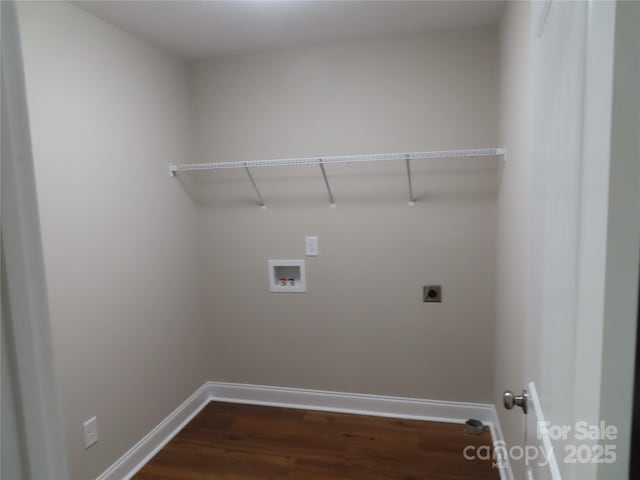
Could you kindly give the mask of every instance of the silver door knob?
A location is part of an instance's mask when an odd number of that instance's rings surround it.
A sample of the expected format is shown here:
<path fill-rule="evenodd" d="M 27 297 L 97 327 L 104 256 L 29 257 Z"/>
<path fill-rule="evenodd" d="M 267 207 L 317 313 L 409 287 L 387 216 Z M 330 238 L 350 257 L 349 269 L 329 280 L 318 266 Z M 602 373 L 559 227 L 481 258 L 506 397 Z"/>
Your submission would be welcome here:
<path fill-rule="evenodd" d="M 524 389 L 521 395 L 516 395 L 509 391 L 505 391 L 503 395 L 503 403 L 506 409 L 511 410 L 515 406 L 521 407 L 524 413 L 527 414 L 528 412 L 528 400 L 529 396 L 527 391 Z"/>

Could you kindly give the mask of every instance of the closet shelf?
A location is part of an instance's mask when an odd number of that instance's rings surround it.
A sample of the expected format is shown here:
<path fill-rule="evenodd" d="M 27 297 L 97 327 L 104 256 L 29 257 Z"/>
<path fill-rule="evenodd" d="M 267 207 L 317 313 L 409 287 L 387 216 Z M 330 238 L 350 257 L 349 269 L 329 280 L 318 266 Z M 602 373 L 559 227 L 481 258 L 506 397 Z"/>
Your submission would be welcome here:
<path fill-rule="evenodd" d="M 331 207 L 335 207 L 334 197 L 329 184 L 324 165 L 392 161 L 405 161 L 409 188 L 409 206 L 413 207 L 415 203 L 412 188 L 410 161 L 446 158 L 504 156 L 505 148 L 482 148 L 475 149 L 397 153 L 373 154 L 341 156 L 311 157 L 249 161 L 220 162 L 185 164 L 170 164 L 170 176 L 174 176 L 179 172 L 226 169 L 244 169 L 248 176 L 255 190 L 262 208 L 266 208 L 265 204 L 249 169 L 251 168 L 272 167 L 305 166 L 316 165 L 320 167 L 327 189 Z"/>

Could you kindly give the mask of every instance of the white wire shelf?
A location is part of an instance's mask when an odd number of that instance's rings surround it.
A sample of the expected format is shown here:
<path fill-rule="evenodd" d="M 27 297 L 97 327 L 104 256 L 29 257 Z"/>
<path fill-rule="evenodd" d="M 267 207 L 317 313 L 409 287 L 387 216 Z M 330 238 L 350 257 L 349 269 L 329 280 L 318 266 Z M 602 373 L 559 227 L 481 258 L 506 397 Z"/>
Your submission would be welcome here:
<path fill-rule="evenodd" d="M 375 162 L 405 161 L 407 172 L 409 188 L 409 206 L 413 207 L 415 203 L 412 188 L 410 161 L 447 158 L 503 156 L 505 152 L 505 148 L 481 148 L 479 149 L 449 150 L 439 151 L 373 154 L 340 156 L 310 157 L 248 161 L 197 163 L 189 164 L 170 164 L 170 173 L 173 177 L 179 172 L 227 169 L 245 169 L 259 199 L 259 206 L 266 207 L 255 181 L 249 169 L 253 168 L 272 167 L 308 166 L 319 165 L 328 191 L 331 207 L 335 207 L 335 202 L 324 166 L 328 164 L 341 164 Z"/>
<path fill-rule="evenodd" d="M 342 156 L 310 157 L 250 161 L 220 162 L 185 164 L 171 164 L 170 169 L 171 173 L 188 171 L 244 168 L 275 167 L 298 166 L 372 162 L 406 160 L 434 159 L 439 158 L 472 157 L 499 156 L 504 154 L 504 148 L 483 148 L 481 149 L 451 150 L 443 151 L 396 153 L 373 154 Z"/>

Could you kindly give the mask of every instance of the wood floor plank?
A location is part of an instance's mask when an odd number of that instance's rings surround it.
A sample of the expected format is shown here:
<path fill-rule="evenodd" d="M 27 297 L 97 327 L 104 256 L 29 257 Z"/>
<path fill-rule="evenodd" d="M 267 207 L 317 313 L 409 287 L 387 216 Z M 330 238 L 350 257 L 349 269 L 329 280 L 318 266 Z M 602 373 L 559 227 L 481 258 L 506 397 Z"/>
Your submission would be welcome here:
<path fill-rule="evenodd" d="M 134 476 L 136 480 L 391 480 L 499 480 L 499 473 L 490 461 L 468 461 L 463 456 L 463 449 L 468 445 L 480 446 L 492 444 L 488 430 L 479 436 L 466 435 L 462 425 L 401 419 L 216 402 L 212 402 Z"/>

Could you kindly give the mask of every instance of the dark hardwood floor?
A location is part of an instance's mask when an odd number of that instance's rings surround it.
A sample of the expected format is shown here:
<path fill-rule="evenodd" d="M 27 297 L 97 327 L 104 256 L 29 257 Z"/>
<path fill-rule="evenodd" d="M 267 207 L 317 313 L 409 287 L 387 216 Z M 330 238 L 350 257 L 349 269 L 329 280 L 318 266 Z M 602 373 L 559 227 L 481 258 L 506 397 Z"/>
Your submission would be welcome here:
<path fill-rule="evenodd" d="M 462 425 L 304 410 L 212 402 L 151 460 L 133 479 L 140 480 L 248 480 L 267 479 L 308 480 L 332 479 L 339 480 L 472 480 L 499 479 L 499 473 L 490 461 L 468 461 L 463 456 L 463 448 L 468 445 L 490 445 L 491 437 L 488 431 L 479 436 L 470 436 L 465 433 Z"/>

